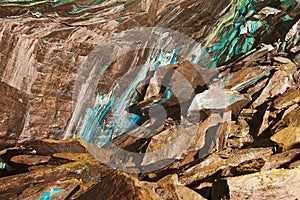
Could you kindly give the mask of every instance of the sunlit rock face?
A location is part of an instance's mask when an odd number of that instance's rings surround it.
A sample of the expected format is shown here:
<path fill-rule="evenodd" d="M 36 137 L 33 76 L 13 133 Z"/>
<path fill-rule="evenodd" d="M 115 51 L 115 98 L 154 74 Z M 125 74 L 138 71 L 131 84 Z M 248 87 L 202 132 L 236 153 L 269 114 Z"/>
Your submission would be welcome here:
<path fill-rule="evenodd" d="M 264 1 L 246 0 L 224 1 L 86 1 L 4 1 L 0 2 L 1 27 L 0 36 L 1 52 L 0 56 L 1 60 L 0 73 L 3 84 L 14 88 L 29 99 L 25 114 L 20 116 L 22 123 L 17 124 L 15 130 L 21 130 L 16 139 L 23 140 L 31 138 L 61 138 L 80 137 L 99 146 L 103 145 L 113 138 L 140 126 L 156 115 L 147 111 L 160 106 L 166 109 L 165 118 L 170 117 L 176 120 L 188 119 L 190 104 L 194 98 L 212 85 L 231 89 L 233 85 L 225 86 L 229 79 L 220 78 L 219 83 L 212 83 L 209 74 L 219 73 L 212 70 L 237 59 L 263 43 L 277 44 L 278 50 L 289 50 L 297 60 L 299 40 L 298 34 L 299 1 Z M 198 70 L 205 68 L 209 69 L 207 73 L 201 72 L 198 78 L 202 78 L 205 83 L 194 87 L 193 82 L 189 80 L 188 73 L 179 70 L 183 62 L 188 62 Z M 154 27 L 158 28 L 136 33 L 147 37 L 132 37 L 130 30 L 143 27 Z M 228 107 L 241 100 L 228 97 L 221 110 L 226 111 Z M 99 54 L 108 61 L 102 62 L 94 62 L 95 67 L 92 60 Z M 159 75 L 159 69 L 170 68 L 168 73 Z M 6 134 L 10 134 L 7 129 L 3 129 Z M 185 90 L 190 93 L 180 93 Z M 180 97 L 187 96 L 186 100 Z M 170 80 L 165 80 L 168 75 Z M 179 79 L 185 80 L 173 82 Z"/>

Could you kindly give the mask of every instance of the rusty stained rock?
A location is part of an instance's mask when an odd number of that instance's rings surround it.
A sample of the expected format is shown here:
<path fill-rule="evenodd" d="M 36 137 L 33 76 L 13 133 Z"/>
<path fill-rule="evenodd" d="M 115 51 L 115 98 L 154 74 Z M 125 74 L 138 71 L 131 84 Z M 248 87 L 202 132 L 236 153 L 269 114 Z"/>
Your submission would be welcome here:
<path fill-rule="evenodd" d="M 300 127 L 287 127 L 275 133 L 271 138 L 271 140 L 275 142 L 285 150 L 287 150 L 294 147 L 300 143 Z"/>
<path fill-rule="evenodd" d="M 85 193 L 87 189 L 100 180 L 100 177 L 106 176 L 113 171 L 109 168 L 101 164 L 93 157 L 86 153 L 81 153 L 79 157 L 76 153 L 65 152 L 71 149 L 63 151 L 58 147 L 61 143 L 64 148 L 68 144 L 72 145 L 72 141 L 55 141 L 55 145 L 53 145 L 54 141 L 49 141 L 49 145 L 53 147 L 46 153 L 50 156 L 38 156 L 40 153 L 45 154 L 46 150 L 40 151 L 40 149 L 35 147 L 35 153 L 38 155 L 17 155 L 11 160 L 16 160 L 16 158 L 26 158 L 31 157 L 39 158 L 44 157 L 54 159 L 54 156 L 67 159 L 72 159 L 68 162 L 62 164 L 58 162 L 51 165 L 45 165 L 41 168 L 37 167 L 26 173 L 22 173 L 6 177 L 2 177 L 1 180 L 3 183 L 0 188 L 0 196 L 4 199 L 11 199 L 40 198 L 48 192 L 55 191 L 57 190 L 54 188 L 60 188 L 55 196 L 58 198 L 65 198 L 76 191 L 76 195 L 80 196 L 81 193 Z M 29 163 L 27 158 L 26 163 L 36 166 L 35 164 L 41 164 L 41 162 L 34 161 Z M 33 146 L 21 147 L 27 149 L 32 150 Z M 32 188 L 32 183 L 40 183 L 33 187 Z M 64 152 L 57 154 L 52 154 L 55 152 Z M 38 144 L 46 144 L 47 142 L 43 141 L 44 142 Z M 47 144 L 42 147 L 46 148 Z M 36 145 L 38 143 L 32 143 Z"/>
<path fill-rule="evenodd" d="M 299 19 L 299 10 L 293 2 L 290 7 L 284 2 L 274 4 L 268 1 L 251 4 L 252 1 L 150 1 L 106 1 L 102 4 L 91 6 L 92 1 L 88 2 L 89 7 L 82 7 L 86 2 L 76 2 L 83 11 L 74 15 L 68 13 L 73 9 L 72 2 L 56 7 L 46 6 L 28 7 L 24 9 L 0 6 L 1 16 L 10 15 L 1 21 L 0 43 L 1 47 L 0 57 L 1 95 L 0 146 L 4 148 L 16 145 L 18 141 L 32 138 L 61 138 L 73 113 L 73 89 L 78 70 L 94 47 L 122 30 L 151 25 L 171 28 L 200 41 L 205 54 L 209 47 L 218 48 L 223 42 L 225 47 L 217 50 L 222 54 L 217 58 L 223 66 L 216 70 L 206 69 L 180 58 L 175 63 L 160 67 L 136 87 L 136 94 L 131 101 L 139 107 L 141 113 L 150 119 L 136 130 L 131 130 L 119 137 L 112 137 L 112 144 L 99 148 L 76 139 L 67 141 L 43 140 L 28 141 L 13 148 L 1 151 L 0 172 L 15 170 L 10 176 L 1 178 L 0 195 L 2 199 L 37 199 L 50 196 L 56 199 L 201 199 L 202 189 L 207 188 L 207 198 L 228 196 L 233 199 L 260 198 L 270 194 L 269 198 L 298 198 L 300 193 L 292 193 L 297 190 L 299 162 L 298 136 L 299 122 L 299 57 Z M 123 76 L 131 66 L 144 64 L 150 51 L 142 47 L 141 51 L 134 51 L 118 57 L 97 83 L 97 92 L 104 94 L 110 93 L 119 77 Z M 118 169 L 118 161 L 127 169 L 131 167 L 154 167 L 165 161 L 170 163 L 160 170 L 138 174 L 120 172 L 101 164 L 98 160 Z M 184 101 L 188 107 L 195 95 L 200 102 L 194 110 L 197 120 L 177 115 Z M 168 111 L 161 124 L 156 123 L 151 109 L 163 108 Z M 246 42 L 248 54 L 232 58 L 230 54 L 240 50 L 239 41 Z M 126 151 L 146 155 L 136 160 L 130 154 L 120 155 L 113 148 L 113 144 Z M 222 29 L 231 33 L 236 20 L 245 28 L 233 31 L 242 35 L 226 35 Z M 266 147 L 248 147 L 252 143 L 259 144 L 271 139 L 279 144 L 268 142 Z M 250 32 L 256 22 L 264 24 L 252 36 Z M 209 62 L 211 55 L 202 55 L 201 59 L 211 67 L 216 67 Z M 164 85 L 174 92 L 168 100 Z M 114 54 L 131 48 L 133 44 L 128 44 L 124 49 L 115 49 Z M 187 49 L 193 57 L 199 54 L 198 49 Z M 169 126 L 165 125 L 170 118 L 177 122 Z M 282 146 L 284 151 L 278 153 L 278 146 Z M 151 65 L 156 59 L 149 56 Z M 263 45 L 257 38 L 268 43 Z M 273 168 L 290 168 L 293 170 L 277 169 Z M 239 22 L 240 12 L 243 23 Z M 155 47 L 164 49 L 164 45 Z M 229 104 L 222 104 L 229 99 Z M 268 25 L 270 30 L 264 31 Z M 178 129 L 182 124 L 183 130 Z M 193 186 L 188 188 L 183 185 Z"/>
<path fill-rule="evenodd" d="M 76 139 L 60 140 L 45 139 L 43 140 L 32 140 L 24 142 L 23 144 L 30 147 L 36 152 L 41 155 L 49 155 L 57 153 L 65 152 L 66 153 L 85 153 L 87 152 L 86 147 L 86 142 L 81 139 L 77 138 Z"/>
<path fill-rule="evenodd" d="M 185 171 L 183 173 L 179 178 L 179 182 L 185 185 L 189 185 L 197 181 L 200 181 L 216 173 L 221 170 L 227 170 L 231 168 L 237 166 L 241 163 L 247 161 L 267 157 L 272 154 L 272 148 L 249 148 L 231 152 L 230 154 L 226 153 L 226 155 L 222 155 L 222 151 L 217 154 L 214 153 L 210 155 L 200 163 L 196 165 L 191 167 Z M 225 156 L 227 158 L 221 158 Z"/>
<path fill-rule="evenodd" d="M 157 200 L 161 199 L 188 200 L 205 200 L 201 195 L 190 189 L 179 184 L 177 180 L 177 175 L 171 175 L 167 176 L 155 183 L 151 182 L 138 181 L 138 180 L 122 172 L 118 172 L 117 174 L 112 174 L 111 178 L 108 176 L 100 182 L 94 186 L 88 191 L 83 195 L 78 198 L 79 199 L 129 199 L 134 199 Z M 113 190 L 111 190 L 112 186 L 117 187 Z"/>
<path fill-rule="evenodd" d="M 143 187 L 142 183 L 133 177 L 124 173 L 115 171 L 117 172 L 112 173 L 107 176 L 103 177 L 99 182 L 91 187 L 86 193 L 76 199 L 82 200 L 89 199 L 121 199 L 119 200 L 126 199 L 143 199 L 147 200 L 154 199 L 159 199 L 155 193 L 155 192 L 146 187 Z"/>
<path fill-rule="evenodd" d="M 52 158 L 49 156 L 32 155 L 17 155 L 19 156 L 15 156 L 10 159 L 10 161 L 11 161 L 15 163 L 31 165 L 34 165 L 46 163 Z"/>
<path fill-rule="evenodd" d="M 300 106 L 296 104 L 296 106 L 295 107 L 291 106 L 292 110 L 286 110 L 286 111 L 280 120 L 276 123 L 272 129 L 274 132 L 275 133 L 283 129 L 283 128 L 290 127 L 300 127 L 300 120 L 299 118 Z"/>
<path fill-rule="evenodd" d="M 149 183 L 143 182 L 144 184 L 153 190 L 158 194 L 160 200 L 161 199 L 171 199 L 186 200 L 184 199 L 191 200 L 203 200 L 207 198 L 204 198 L 199 194 L 193 190 L 180 184 L 178 181 L 178 177 L 177 174 L 171 174 L 173 175 L 168 175 L 164 177 L 155 183 Z"/>
<path fill-rule="evenodd" d="M 280 153 L 274 154 L 264 160 L 266 161 L 261 169 L 262 171 L 267 170 L 269 170 L 283 167 L 293 162 L 297 159 L 300 154 L 300 150 L 299 148 L 297 149 L 293 149 L 285 151 Z"/>
<path fill-rule="evenodd" d="M 276 109 L 283 109 L 287 107 L 291 106 L 300 102 L 300 88 L 296 86 L 289 88 L 286 92 L 281 95 L 272 102 L 272 107 Z"/>
<path fill-rule="evenodd" d="M 227 198 L 232 199 L 282 199 L 295 199 L 299 198 L 300 194 L 298 182 L 299 182 L 300 168 L 296 168 L 294 169 L 277 169 L 266 171 L 258 172 L 247 175 L 232 177 L 225 178 L 214 182 L 212 190 L 212 198 L 215 199 Z M 288 187 L 285 186 L 288 185 Z"/>

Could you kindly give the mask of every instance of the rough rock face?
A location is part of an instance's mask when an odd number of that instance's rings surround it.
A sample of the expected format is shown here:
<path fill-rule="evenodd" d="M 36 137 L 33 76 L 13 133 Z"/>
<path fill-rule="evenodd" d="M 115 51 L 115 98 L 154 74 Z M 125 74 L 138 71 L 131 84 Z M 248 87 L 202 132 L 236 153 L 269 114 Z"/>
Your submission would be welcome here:
<path fill-rule="evenodd" d="M 78 71 L 86 61 L 87 57 L 94 47 L 102 43 L 121 31 L 139 27 L 152 26 L 162 27 L 177 31 L 199 42 L 201 48 L 189 48 L 190 53 L 177 52 L 178 54 L 191 55 L 190 61 L 211 68 L 219 66 L 248 51 L 257 46 L 262 42 L 273 42 L 280 41 L 281 49 L 286 49 L 293 54 L 297 53 L 297 45 L 298 37 L 292 37 L 297 30 L 299 12 L 296 1 L 267 1 L 261 2 L 240 0 L 238 1 L 141 1 L 100 1 L 88 2 L 58 1 L 54 3 L 32 2 L 20 2 L 3 1 L 0 6 L 2 15 L 0 40 L 1 48 L 1 64 L 0 69 L 1 81 L 30 96 L 30 100 L 27 108 L 24 126 L 14 128 L 22 130 L 21 141 L 29 137 L 38 138 L 65 138 L 75 135 L 86 139 L 92 137 L 98 125 L 97 121 L 111 121 L 110 126 L 115 126 L 116 116 L 110 120 L 98 117 L 110 112 L 103 113 L 113 95 L 108 94 L 115 88 L 116 80 L 124 75 L 130 68 L 124 66 L 130 66 L 148 63 L 150 67 L 142 72 L 145 76 L 155 63 L 170 64 L 181 60 L 171 56 L 174 48 L 167 44 L 157 46 L 158 50 L 148 50 L 140 47 L 138 51 L 133 51 L 124 56 L 117 56 L 116 60 L 103 75 L 99 77 L 99 82 L 95 81 L 98 89 L 93 91 L 103 102 L 94 102 L 88 107 L 94 111 L 86 110 L 79 116 L 74 112 L 75 106 L 74 83 L 77 79 Z M 128 43 L 112 50 L 112 54 L 120 55 L 120 48 L 127 49 L 133 45 Z M 119 135 L 126 126 L 114 127 L 114 134 Z M 133 90 L 138 81 L 142 81 L 143 76 L 136 79 L 128 91 Z M 109 135 L 110 128 L 102 127 L 102 131 Z M 161 57 L 169 53 L 171 57 Z M 116 109 L 114 105 L 110 109 Z M 124 105 L 120 105 L 124 110 Z"/>
<path fill-rule="evenodd" d="M 1 112 L 0 119 L 1 120 L 0 127 L 0 145 L 1 149 L 14 146 L 17 144 L 20 135 L 23 127 L 26 116 L 28 101 L 28 95 L 27 95 L 12 87 L 0 81 L 0 96 L 1 94 L 0 103 L 0 108 Z"/>
<path fill-rule="evenodd" d="M 297 0 L 265 1 L 250 0 L 200 1 L 175 0 L 161 1 L 156 0 L 92 1 L 19 1 L 5 0 L 0 2 L 0 151 L 0 199 L 247 199 L 299 199 L 298 184 L 299 169 L 300 99 L 300 4 Z"/>

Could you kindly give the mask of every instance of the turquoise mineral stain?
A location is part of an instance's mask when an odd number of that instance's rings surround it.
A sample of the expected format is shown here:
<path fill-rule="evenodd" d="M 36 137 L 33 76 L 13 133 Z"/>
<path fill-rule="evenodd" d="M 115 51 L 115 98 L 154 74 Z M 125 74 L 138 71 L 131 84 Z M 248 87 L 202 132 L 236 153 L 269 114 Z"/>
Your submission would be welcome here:
<path fill-rule="evenodd" d="M 222 34 L 221 35 L 220 39 L 216 38 L 215 40 L 218 41 L 213 45 L 207 48 L 207 51 L 213 55 L 212 61 L 213 60 L 215 64 L 214 66 L 221 64 L 230 60 L 250 50 L 251 50 L 254 38 L 254 34 L 259 31 L 263 24 L 257 20 L 253 20 L 252 17 L 256 12 L 255 6 L 256 0 L 239 0 L 236 5 L 231 16 L 224 20 L 220 27 L 218 31 L 218 35 Z M 240 38 L 241 35 L 247 35 L 247 37 L 253 39 L 247 39 L 244 44 Z M 225 60 L 221 60 L 224 54 L 226 55 Z"/>
<path fill-rule="evenodd" d="M 105 1 L 103 0 L 95 0 L 91 6 L 79 6 L 75 4 L 73 7 L 73 10 L 69 13 L 72 14 L 77 14 L 82 12 L 87 11 L 93 8 L 97 5 Z"/>
<path fill-rule="evenodd" d="M 85 140 L 88 142 L 90 142 L 94 133 L 96 130 L 96 129 L 101 122 L 104 117 L 106 114 L 110 109 L 113 105 L 115 100 L 115 97 L 112 97 L 112 98 L 109 102 L 100 113 L 97 118 L 96 123 L 93 127 L 89 127 L 92 129 L 87 129 L 86 131 L 90 132 L 87 134 L 87 138 Z M 99 110 L 97 109 L 92 111 L 92 115 L 94 116 L 98 114 Z M 99 109 L 101 107 L 100 105 Z"/>
<path fill-rule="evenodd" d="M 155 70 L 161 65 L 161 61 L 156 61 L 158 62 L 155 62 L 153 66 L 154 70 Z"/>
<path fill-rule="evenodd" d="M 155 103 L 150 106 L 150 107 L 158 105 L 160 105 L 166 102 L 170 99 L 171 99 L 171 98 L 173 95 L 173 93 L 169 87 L 167 87 L 166 90 L 166 94 L 165 98 L 164 98 L 158 102 Z"/>
<path fill-rule="evenodd" d="M 231 105 L 243 99 L 243 96 L 239 95 L 231 95 L 229 101 L 229 105 Z"/>
<path fill-rule="evenodd" d="M 179 50 L 177 47 L 174 51 L 170 60 L 170 64 L 176 64 L 176 62 L 178 55 Z"/>
<path fill-rule="evenodd" d="M 128 113 L 129 116 L 130 117 L 125 120 L 126 122 L 126 127 L 129 129 L 133 127 L 133 126 L 137 124 L 137 123 L 140 119 L 140 116 L 133 113 Z"/>
<path fill-rule="evenodd" d="M 63 188 L 54 188 L 50 190 L 43 193 L 38 199 L 39 200 L 51 200 L 51 195 L 56 194 L 64 190 Z"/>

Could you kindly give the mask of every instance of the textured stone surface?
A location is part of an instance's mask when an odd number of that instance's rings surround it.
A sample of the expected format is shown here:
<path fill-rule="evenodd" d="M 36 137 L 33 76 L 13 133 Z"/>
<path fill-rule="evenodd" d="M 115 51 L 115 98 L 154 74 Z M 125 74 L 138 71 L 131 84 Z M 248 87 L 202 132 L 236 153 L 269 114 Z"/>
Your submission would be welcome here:
<path fill-rule="evenodd" d="M 300 82 L 299 35 L 299 2 L 295 0 L 268 1 L 246 0 L 203 1 L 191 0 L 166 0 L 83 1 L 71 0 L 48 1 L 2 0 L 0 7 L 0 199 L 192 199 L 295 199 L 299 197 L 297 189 L 299 162 L 299 86 Z"/>
<path fill-rule="evenodd" d="M 215 196 L 212 198 L 221 198 L 223 195 L 217 192 L 217 188 L 223 190 L 227 190 L 228 193 L 224 195 L 229 197 L 231 199 L 284 199 L 282 198 L 293 199 L 297 198 L 300 194 L 299 192 L 297 183 L 299 178 L 299 169 L 293 169 L 289 170 L 285 169 L 277 169 L 273 170 L 255 173 L 248 175 L 241 176 L 230 178 L 226 178 L 224 181 L 216 182 L 213 187 L 213 191 L 215 188 Z M 285 187 L 285 184 L 289 184 L 291 187 Z M 274 194 L 274 190 L 279 191 L 275 193 Z"/>
<path fill-rule="evenodd" d="M 13 146 L 18 142 L 19 138 L 24 126 L 24 122 L 26 117 L 26 113 L 28 101 L 28 96 L 24 93 L 0 81 L 0 114 L 1 112 L 0 119 L 0 148 L 2 149 Z"/>
<path fill-rule="evenodd" d="M 286 150 L 294 146 L 299 144 L 300 140 L 300 128 L 298 127 L 287 127 L 276 133 L 271 138 L 271 140 L 279 144 L 279 146 L 282 146 L 283 150 Z"/>
<path fill-rule="evenodd" d="M 30 165 L 35 165 L 45 163 L 47 163 L 50 159 L 52 157 L 48 156 L 40 156 L 36 155 L 38 156 L 32 155 L 18 155 L 20 156 L 15 156 L 10 159 L 10 161 L 14 162 L 15 163 L 25 164 Z"/>

